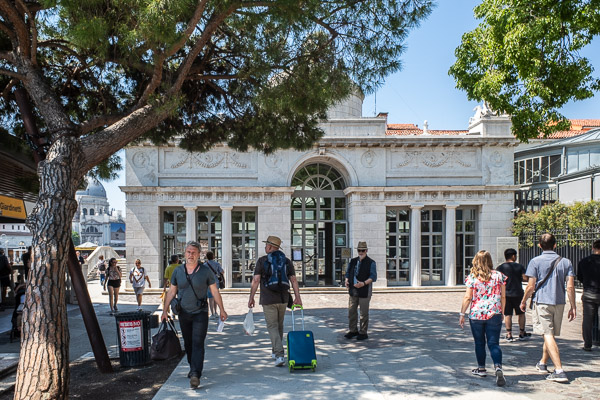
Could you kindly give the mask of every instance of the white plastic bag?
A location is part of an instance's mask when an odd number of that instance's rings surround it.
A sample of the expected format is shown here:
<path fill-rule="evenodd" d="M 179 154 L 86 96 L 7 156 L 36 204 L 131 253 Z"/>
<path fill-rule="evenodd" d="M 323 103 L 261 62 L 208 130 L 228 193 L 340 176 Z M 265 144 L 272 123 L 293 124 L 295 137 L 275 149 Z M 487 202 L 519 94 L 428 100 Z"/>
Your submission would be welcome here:
<path fill-rule="evenodd" d="M 249 310 L 246 316 L 243 324 L 244 330 L 246 334 L 252 336 L 254 332 L 254 324 L 252 308 L 249 308 Z"/>

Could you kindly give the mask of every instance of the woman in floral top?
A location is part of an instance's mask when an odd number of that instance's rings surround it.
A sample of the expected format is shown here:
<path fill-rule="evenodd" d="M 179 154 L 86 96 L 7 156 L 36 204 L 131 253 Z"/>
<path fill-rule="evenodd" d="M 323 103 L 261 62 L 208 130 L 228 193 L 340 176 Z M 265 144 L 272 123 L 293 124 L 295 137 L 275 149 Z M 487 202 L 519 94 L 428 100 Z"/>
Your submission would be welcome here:
<path fill-rule="evenodd" d="M 502 326 L 502 313 L 505 303 L 505 286 L 506 276 L 497 271 L 493 271 L 493 261 L 489 252 L 481 249 L 473 259 L 470 274 L 465 280 L 466 290 L 459 317 L 459 326 L 464 327 L 466 311 L 470 308 L 469 319 L 471 330 L 475 343 L 475 350 L 478 367 L 472 370 L 473 375 L 481 377 L 487 376 L 485 365 L 486 359 L 486 352 L 485 348 L 486 340 L 495 368 L 496 382 L 498 386 L 504 386 L 506 382 L 502 370 L 502 353 L 499 343 L 500 333 Z"/>

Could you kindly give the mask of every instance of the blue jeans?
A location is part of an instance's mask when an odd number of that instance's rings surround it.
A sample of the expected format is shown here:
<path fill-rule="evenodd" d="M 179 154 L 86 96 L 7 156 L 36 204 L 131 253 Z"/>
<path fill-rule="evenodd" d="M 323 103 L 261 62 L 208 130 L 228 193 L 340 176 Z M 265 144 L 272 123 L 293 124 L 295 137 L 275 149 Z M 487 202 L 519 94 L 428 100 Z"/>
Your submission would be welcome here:
<path fill-rule="evenodd" d="M 190 314 L 182 310 L 179 316 L 179 321 L 182 334 L 184 341 L 184 346 L 190 368 L 191 375 L 195 375 L 201 378 L 204 363 L 205 349 L 204 345 L 208 327 L 208 311 L 203 311 L 196 314 Z"/>
<path fill-rule="evenodd" d="M 502 352 L 499 343 L 500 333 L 502 326 L 502 314 L 495 314 L 492 318 L 485 320 L 470 319 L 470 325 L 475 344 L 475 350 L 478 366 L 480 368 L 485 368 L 486 354 L 485 346 L 487 338 L 487 343 L 494 366 L 502 366 Z"/>

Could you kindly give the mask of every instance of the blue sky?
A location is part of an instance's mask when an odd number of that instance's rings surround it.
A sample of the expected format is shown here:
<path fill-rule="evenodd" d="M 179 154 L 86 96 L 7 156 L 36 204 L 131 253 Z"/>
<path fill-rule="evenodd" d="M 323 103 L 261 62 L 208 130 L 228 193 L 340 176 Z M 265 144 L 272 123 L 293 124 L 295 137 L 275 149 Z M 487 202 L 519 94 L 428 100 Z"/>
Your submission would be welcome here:
<path fill-rule="evenodd" d="M 366 97 L 363 104 L 363 116 L 372 116 L 379 112 L 388 112 L 388 123 L 413 123 L 422 128 L 424 119 L 428 121 L 429 129 L 443 129 L 454 130 L 467 129 L 468 120 L 474 113 L 473 109 L 478 103 L 468 101 L 465 93 L 456 89 L 453 78 L 448 75 L 448 71 L 454 60 L 454 50 L 460 43 L 462 34 L 475 28 L 478 24 L 473 15 L 473 8 L 481 2 L 477 0 L 439 0 L 438 5 L 427 20 L 422 22 L 420 27 L 410 33 L 406 42 L 407 48 L 403 56 L 403 67 L 401 71 L 388 77 L 385 83 L 376 93 Z M 582 102 L 571 103 L 562 109 L 565 116 L 574 119 L 600 119 L 600 93 L 593 98 Z M 125 196 L 117 186 L 125 186 L 124 171 L 121 171 L 120 178 L 111 182 L 103 182 L 111 208 L 119 209 L 125 211 Z M 595 76 L 600 75 L 600 37 L 581 53 L 589 58 L 596 67 Z"/>

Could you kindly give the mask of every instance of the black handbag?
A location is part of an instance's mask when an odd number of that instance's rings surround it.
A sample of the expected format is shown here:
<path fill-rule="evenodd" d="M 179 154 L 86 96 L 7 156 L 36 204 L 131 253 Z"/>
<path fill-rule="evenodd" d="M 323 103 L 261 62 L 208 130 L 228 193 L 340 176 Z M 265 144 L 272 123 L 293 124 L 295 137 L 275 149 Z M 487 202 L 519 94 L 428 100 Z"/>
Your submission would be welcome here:
<path fill-rule="evenodd" d="M 212 271 L 214 274 L 218 282 L 218 285 L 219 289 L 224 289 L 225 287 L 225 280 L 223 274 L 218 272 L 214 269 L 209 261 L 211 260 L 207 260 L 206 263 Z"/>
<path fill-rule="evenodd" d="M 181 355 L 182 349 L 178 335 L 172 320 L 170 318 L 167 320 L 162 322 L 157 333 L 152 338 L 152 342 L 150 352 L 151 360 L 166 360 Z"/>

